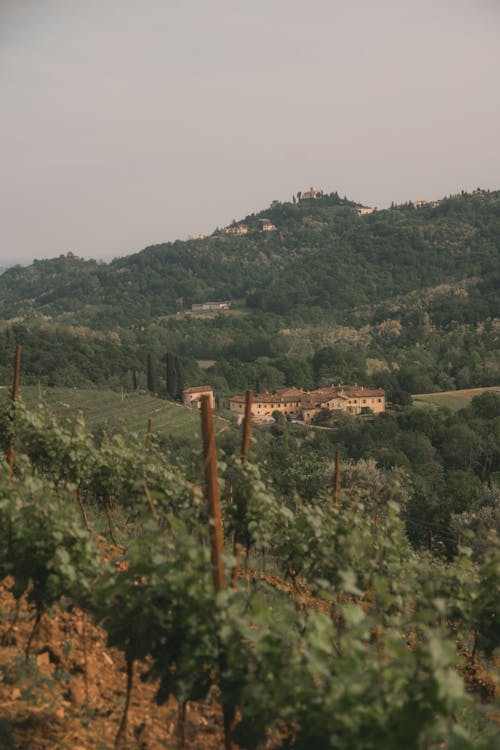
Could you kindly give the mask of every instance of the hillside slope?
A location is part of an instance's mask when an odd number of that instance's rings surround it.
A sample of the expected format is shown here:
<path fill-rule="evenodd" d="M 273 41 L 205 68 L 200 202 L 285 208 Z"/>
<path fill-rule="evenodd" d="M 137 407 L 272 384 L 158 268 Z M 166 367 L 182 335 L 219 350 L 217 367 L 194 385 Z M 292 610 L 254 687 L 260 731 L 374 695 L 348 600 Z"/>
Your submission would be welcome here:
<path fill-rule="evenodd" d="M 374 304 L 390 297 L 442 283 L 473 277 L 485 279 L 497 270 L 500 231 L 500 192 L 477 195 L 465 195 L 443 200 L 437 205 L 415 209 L 411 204 L 358 217 L 353 204 L 334 195 L 296 203 L 276 203 L 261 213 L 245 217 L 248 233 L 241 236 L 216 232 L 208 238 L 160 244 L 107 264 L 64 256 L 52 260 L 36 261 L 28 268 L 11 268 L 0 277 L 0 318 L 7 319 L 19 316 L 55 316 L 75 314 L 94 327 L 129 325 L 190 308 L 193 302 L 228 299 L 252 308 L 281 315 L 311 307 L 345 316 L 354 306 Z M 273 222 L 277 231 L 262 232 L 259 220 L 265 216 Z"/>

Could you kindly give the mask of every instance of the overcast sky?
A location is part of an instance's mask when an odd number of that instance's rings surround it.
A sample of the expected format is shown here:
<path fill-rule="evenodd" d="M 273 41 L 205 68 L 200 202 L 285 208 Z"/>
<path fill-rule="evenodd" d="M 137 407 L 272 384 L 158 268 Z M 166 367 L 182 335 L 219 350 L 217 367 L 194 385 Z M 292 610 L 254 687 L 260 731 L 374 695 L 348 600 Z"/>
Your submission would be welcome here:
<path fill-rule="evenodd" d="M 500 187 L 500 0 L 149 0 L 0 0 L 0 237 L 0 262 L 49 257 L 65 252 L 105 259 L 139 250 L 147 245 L 210 231 L 313 185 L 329 192 L 335 190 L 365 204 L 381 207 L 410 199 L 432 199 L 464 189 Z"/>

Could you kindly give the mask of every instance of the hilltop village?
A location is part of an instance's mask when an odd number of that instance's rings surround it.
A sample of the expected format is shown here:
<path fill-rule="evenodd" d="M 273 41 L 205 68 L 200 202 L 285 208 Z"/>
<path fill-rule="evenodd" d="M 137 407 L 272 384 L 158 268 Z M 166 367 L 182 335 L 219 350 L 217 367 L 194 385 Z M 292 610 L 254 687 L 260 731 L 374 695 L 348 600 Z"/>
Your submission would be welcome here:
<path fill-rule="evenodd" d="M 273 413 L 278 412 L 293 419 L 309 423 L 324 410 L 342 412 L 354 415 L 362 415 L 380 414 L 386 410 L 385 392 L 381 389 L 368 389 L 361 386 L 332 386 L 308 391 L 298 388 L 281 389 L 271 393 L 267 392 L 254 394 L 251 413 L 254 421 L 264 423 L 274 421 Z M 183 390 L 183 404 L 193 407 L 200 407 L 201 395 L 209 395 L 215 405 L 213 390 L 210 386 L 198 386 Z M 238 416 L 239 423 L 243 419 L 245 408 L 245 395 L 234 395 L 229 400 L 229 409 Z"/>

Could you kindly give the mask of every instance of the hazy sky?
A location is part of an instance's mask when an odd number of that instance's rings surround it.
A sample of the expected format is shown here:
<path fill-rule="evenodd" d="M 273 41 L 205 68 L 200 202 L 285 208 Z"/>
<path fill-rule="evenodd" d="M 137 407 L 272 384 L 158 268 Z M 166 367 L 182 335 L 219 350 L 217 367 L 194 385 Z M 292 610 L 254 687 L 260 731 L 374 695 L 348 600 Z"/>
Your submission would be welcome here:
<path fill-rule="evenodd" d="M 409 199 L 432 199 L 464 189 L 500 187 L 500 0 L 161 0 L 0 0 L 0 233 L 0 262 L 49 257 L 69 250 L 86 257 L 108 258 L 138 250 L 149 244 L 205 233 L 312 185 L 379 207 Z"/>

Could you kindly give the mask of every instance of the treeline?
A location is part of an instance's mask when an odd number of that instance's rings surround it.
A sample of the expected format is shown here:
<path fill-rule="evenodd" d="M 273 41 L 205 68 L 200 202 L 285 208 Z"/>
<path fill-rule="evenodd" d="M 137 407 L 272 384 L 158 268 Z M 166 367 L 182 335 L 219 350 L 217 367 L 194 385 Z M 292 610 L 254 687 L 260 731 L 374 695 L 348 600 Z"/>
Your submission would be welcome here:
<path fill-rule="evenodd" d="M 24 382 L 66 386 L 103 385 L 130 390 L 137 387 L 177 398 L 183 387 L 208 383 L 223 398 L 251 387 L 257 392 L 289 386 L 313 387 L 335 383 L 355 383 L 384 388 L 391 403 L 403 405 L 409 403 L 409 394 L 497 385 L 500 368 L 497 325 L 492 318 L 473 326 L 448 324 L 442 329 L 433 324 L 427 313 L 408 307 L 390 317 L 359 328 L 339 328 L 339 340 L 325 346 L 320 343 L 337 329 L 326 326 L 279 330 L 279 321 L 272 315 L 229 317 L 222 314 L 213 319 L 174 319 L 147 327 L 104 334 L 81 328 L 20 323 L 8 326 L 0 333 L 0 377 L 5 382 L 9 377 L 15 343 L 23 345 L 25 352 L 23 367 Z M 207 360 L 205 369 L 201 369 L 198 359 Z M 167 368 L 167 351 L 171 358 Z"/>
<path fill-rule="evenodd" d="M 0 334 L 0 377 L 3 383 L 10 381 L 13 356 L 17 343 L 23 348 L 23 383 L 50 386 L 77 386 L 102 385 L 129 390 L 143 389 L 167 398 L 180 399 L 187 379 L 196 382 L 198 378 L 199 368 L 194 360 L 177 356 L 156 343 L 155 349 L 147 338 L 142 344 L 130 337 L 123 340 L 116 334 L 103 335 L 87 329 L 82 329 L 15 324 L 7 327 Z"/>

